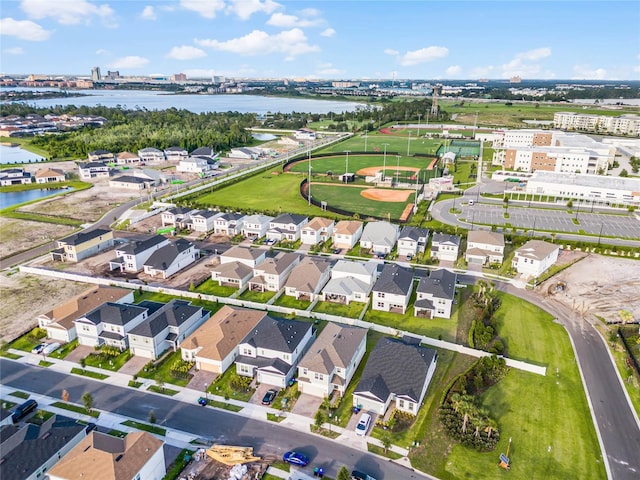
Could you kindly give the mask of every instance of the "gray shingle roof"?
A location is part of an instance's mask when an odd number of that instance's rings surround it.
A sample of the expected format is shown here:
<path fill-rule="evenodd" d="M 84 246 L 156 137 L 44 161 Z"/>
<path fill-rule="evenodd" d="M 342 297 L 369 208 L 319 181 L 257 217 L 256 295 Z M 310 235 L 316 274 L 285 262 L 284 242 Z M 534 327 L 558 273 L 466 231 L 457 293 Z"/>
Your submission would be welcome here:
<path fill-rule="evenodd" d="M 421 238 L 428 238 L 429 234 L 429 230 L 421 228 L 410 226 L 406 226 L 401 230 L 399 238 L 402 239 L 409 239 L 417 242 Z"/>
<path fill-rule="evenodd" d="M 460 244 L 460 237 L 455 235 L 437 233 L 433 235 L 432 242 L 440 244 L 447 243 L 453 244 L 459 246 Z"/>
<path fill-rule="evenodd" d="M 153 235 L 143 240 L 135 240 L 117 249 L 117 251 L 122 252 L 129 255 L 135 255 L 166 241 L 166 238 L 160 235 Z"/>
<path fill-rule="evenodd" d="M 292 353 L 296 349 L 306 334 L 313 327 L 310 323 L 294 320 L 289 320 L 265 316 L 256 326 L 243 340 L 241 343 L 248 343 L 257 348 L 262 348 L 282 352 Z"/>
<path fill-rule="evenodd" d="M 111 181 L 127 183 L 136 184 L 143 184 L 150 180 L 130 175 L 121 175 L 123 176 L 116 177 L 111 180 Z"/>
<path fill-rule="evenodd" d="M 335 367 L 342 368 L 347 368 L 351 362 L 358 348 L 367 334 L 367 329 L 339 325 L 333 322 L 329 322 L 300 362 L 298 367 L 308 368 L 310 371 L 328 374 L 333 372 Z"/>
<path fill-rule="evenodd" d="M 394 264 L 387 264 L 384 267 L 380 276 L 373 287 L 373 291 L 399 295 L 405 295 L 410 291 L 413 280 L 413 273 L 411 269 Z"/>
<path fill-rule="evenodd" d="M 141 314 L 147 311 L 147 309 L 139 306 L 127 304 L 120 304 L 112 302 L 107 302 L 96 308 L 85 315 L 84 318 L 85 318 L 95 325 L 102 323 L 118 325 L 126 325 L 127 323 Z"/>
<path fill-rule="evenodd" d="M 366 242 L 368 241 L 378 245 L 383 244 L 392 247 L 397 241 L 399 229 L 396 225 L 383 221 L 379 221 L 375 222 L 370 222 L 365 225 L 363 233 L 360 242 Z"/>
<path fill-rule="evenodd" d="M 99 229 L 92 230 L 88 232 L 80 232 L 65 238 L 59 241 L 68 245 L 79 245 L 86 242 L 104 235 L 111 233 L 111 230 L 98 228 Z"/>
<path fill-rule="evenodd" d="M 454 298 L 456 279 L 457 275 L 456 274 L 445 269 L 439 269 L 441 270 L 431 271 L 429 278 L 421 278 L 416 291 L 419 293 L 431 293 L 435 298 L 448 299 L 450 300 Z"/>
<path fill-rule="evenodd" d="M 291 224 L 298 225 L 308 218 L 307 216 L 287 213 L 284 213 L 271 220 L 271 223 L 284 224 Z"/>
<path fill-rule="evenodd" d="M 399 396 L 404 396 L 415 402 L 419 402 L 421 392 L 427 377 L 428 370 L 437 354 L 435 350 L 429 348 L 413 345 L 409 345 L 399 340 L 387 338 L 381 338 L 371 352 L 359 382 L 354 393 L 359 395 L 365 392 L 370 392 L 377 399 L 384 402 L 392 394 Z"/>
<path fill-rule="evenodd" d="M 188 301 L 173 299 L 152 314 L 140 324 L 131 330 L 130 334 L 153 338 L 169 326 L 179 327 L 186 321 L 194 315 L 201 311 L 201 307 L 194 306 Z"/>
<path fill-rule="evenodd" d="M 183 239 L 179 239 L 173 243 L 162 247 L 155 251 L 144 264 L 145 266 L 149 266 L 155 269 L 165 269 L 172 264 L 174 260 L 179 254 L 193 246 L 191 242 Z"/>

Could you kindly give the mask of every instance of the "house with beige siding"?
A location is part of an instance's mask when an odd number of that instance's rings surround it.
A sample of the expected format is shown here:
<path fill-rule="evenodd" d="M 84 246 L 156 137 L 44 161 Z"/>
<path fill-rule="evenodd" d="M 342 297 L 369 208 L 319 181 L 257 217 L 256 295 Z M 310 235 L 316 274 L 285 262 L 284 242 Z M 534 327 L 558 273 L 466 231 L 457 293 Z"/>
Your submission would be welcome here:
<path fill-rule="evenodd" d="M 315 245 L 324 242 L 332 237 L 333 231 L 335 224 L 334 220 L 321 217 L 315 217 L 304 226 L 301 231 L 301 239 L 303 244 Z"/>
<path fill-rule="evenodd" d="M 277 292 L 283 287 L 293 268 L 300 263 L 300 255 L 292 252 L 280 252 L 274 257 L 267 258 L 254 267 L 253 272 L 253 277 L 249 282 L 249 288 L 254 291 L 262 292 L 269 291 Z"/>
<path fill-rule="evenodd" d="M 105 229 L 98 228 L 87 232 L 80 232 L 65 238 L 56 241 L 56 249 L 50 252 L 53 261 L 73 262 L 77 262 L 113 247 L 114 243 L 113 231 Z"/>
<path fill-rule="evenodd" d="M 494 264 L 503 262 L 505 245 L 503 233 L 480 230 L 473 230 L 468 232 L 467 243 L 467 248 L 465 254 L 465 259 L 467 263 L 481 265 Z"/>
<path fill-rule="evenodd" d="M 304 257 L 302 261 L 292 269 L 290 274 L 284 285 L 285 290 L 284 294 L 290 296 L 294 297 L 298 300 L 302 300 L 312 302 L 321 297 L 321 293 L 322 289 L 330 279 L 332 262 L 321 258 Z"/>
<path fill-rule="evenodd" d="M 344 220 L 338 222 L 333 229 L 332 236 L 333 246 L 336 248 L 352 249 L 357 243 L 362 235 L 364 222 Z"/>

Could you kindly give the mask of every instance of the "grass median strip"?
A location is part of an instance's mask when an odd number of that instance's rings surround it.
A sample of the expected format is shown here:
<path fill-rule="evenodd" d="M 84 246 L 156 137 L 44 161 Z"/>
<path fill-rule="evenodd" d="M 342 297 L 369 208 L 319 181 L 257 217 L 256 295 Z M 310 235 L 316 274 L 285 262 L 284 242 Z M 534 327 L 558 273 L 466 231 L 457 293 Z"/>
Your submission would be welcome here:
<path fill-rule="evenodd" d="M 148 432 L 150 433 L 159 435 L 166 436 L 166 429 L 160 427 L 139 422 L 131 420 L 128 420 L 120 424 Z"/>
<path fill-rule="evenodd" d="M 72 368 L 70 373 L 85 376 L 101 380 L 103 380 L 110 377 L 107 375 L 78 368 Z"/>
<path fill-rule="evenodd" d="M 88 415 L 97 418 L 100 416 L 100 412 L 93 410 L 88 410 L 81 406 L 67 403 L 58 401 L 51 404 L 51 406 L 62 409 L 85 415 Z"/>

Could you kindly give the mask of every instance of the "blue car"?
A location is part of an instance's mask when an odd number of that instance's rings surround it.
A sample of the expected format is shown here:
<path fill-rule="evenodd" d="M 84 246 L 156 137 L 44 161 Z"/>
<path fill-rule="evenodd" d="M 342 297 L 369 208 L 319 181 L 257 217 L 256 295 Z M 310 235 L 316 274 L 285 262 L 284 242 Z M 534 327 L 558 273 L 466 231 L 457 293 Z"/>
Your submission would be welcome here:
<path fill-rule="evenodd" d="M 288 451 L 283 456 L 283 461 L 290 464 L 299 466 L 303 467 L 309 465 L 309 458 L 305 455 L 301 453 L 293 451 Z"/>

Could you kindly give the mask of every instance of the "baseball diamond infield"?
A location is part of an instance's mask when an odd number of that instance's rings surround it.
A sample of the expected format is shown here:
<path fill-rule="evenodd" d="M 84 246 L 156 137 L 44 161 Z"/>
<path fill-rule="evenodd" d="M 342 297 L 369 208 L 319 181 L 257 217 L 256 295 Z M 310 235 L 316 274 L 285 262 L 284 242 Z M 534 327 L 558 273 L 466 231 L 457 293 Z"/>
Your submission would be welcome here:
<path fill-rule="evenodd" d="M 406 202 L 409 197 L 415 191 L 409 190 L 401 190 L 379 189 L 366 189 L 359 192 L 362 197 L 372 200 L 387 202 Z"/>
<path fill-rule="evenodd" d="M 367 167 L 359 169 L 355 174 L 362 176 L 373 176 L 377 175 L 377 173 L 382 171 L 384 167 L 382 166 L 373 166 L 371 167 Z M 421 168 L 411 167 L 407 167 L 402 166 L 398 167 L 386 167 L 386 171 L 389 176 L 396 171 L 404 171 L 419 172 Z"/>

